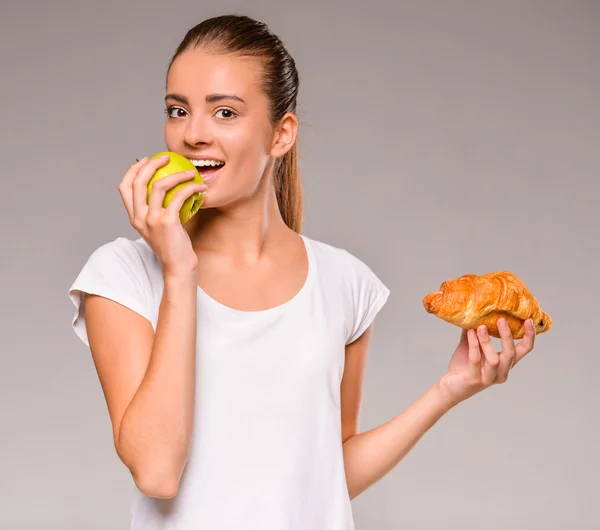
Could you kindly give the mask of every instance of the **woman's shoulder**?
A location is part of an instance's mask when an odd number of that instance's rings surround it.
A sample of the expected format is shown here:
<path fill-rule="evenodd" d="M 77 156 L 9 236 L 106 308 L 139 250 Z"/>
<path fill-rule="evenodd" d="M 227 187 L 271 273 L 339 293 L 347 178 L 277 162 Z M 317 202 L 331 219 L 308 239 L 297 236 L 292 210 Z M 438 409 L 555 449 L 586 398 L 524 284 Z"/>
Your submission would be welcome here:
<path fill-rule="evenodd" d="M 339 276 L 344 273 L 354 275 L 359 274 L 363 274 L 372 269 L 363 260 L 356 251 L 351 251 L 344 247 L 340 246 L 320 240 L 314 239 L 303 235 L 303 237 L 310 245 L 316 260 L 319 267 L 324 267 L 329 268 Z"/>
<path fill-rule="evenodd" d="M 130 266 L 142 266 L 150 264 L 157 259 L 153 251 L 143 238 L 131 239 L 123 236 L 119 236 L 115 238 L 104 242 L 98 245 L 91 253 L 90 258 L 96 261 L 102 261 L 113 262 L 117 261 Z"/>
<path fill-rule="evenodd" d="M 327 297 L 331 300 L 340 302 L 334 309 L 334 312 L 340 309 L 340 313 L 345 315 L 346 344 L 356 340 L 365 330 L 388 299 L 390 290 L 369 265 L 358 255 L 343 247 L 312 239 L 307 239 L 315 259 L 319 286 L 323 291 L 334 292 L 336 296 Z"/>
<path fill-rule="evenodd" d="M 95 247 L 87 257 L 79 273 L 79 277 L 100 279 L 105 278 L 110 278 L 112 282 L 119 283 L 131 282 L 144 283 L 147 289 L 153 289 L 153 285 L 162 277 L 160 264 L 151 247 L 142 238 L 134 239 L 120 236 L 113 239 L 103 242 Z"/>
<path fill-rule="evenodd" d="M 95 247 L 88 256 L 69 288 L 68 293 L 74 307 L 72 326 L 79 337 L 89 346 L 85 321 L 85 297 L 90 294 L 98 295 L 112 300 L 142 315 L 152 323 L 155 318 L 155 289 L 157 274 L 152 251 L 143 239 L 134 240 L 118 236 Z"/>

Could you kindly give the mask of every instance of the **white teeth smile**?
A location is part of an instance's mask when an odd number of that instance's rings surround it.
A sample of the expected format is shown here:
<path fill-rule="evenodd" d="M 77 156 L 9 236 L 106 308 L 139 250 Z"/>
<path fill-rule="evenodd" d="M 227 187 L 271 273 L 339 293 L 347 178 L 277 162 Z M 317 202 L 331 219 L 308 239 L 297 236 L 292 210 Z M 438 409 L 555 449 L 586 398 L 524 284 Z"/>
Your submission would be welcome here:
<path fill-rule="evenodd" d="M 224 165 L 224 162 L 219 161 L 215 160 L 203 159 L 189 159 L 195 167 L 220 167 Z"/>

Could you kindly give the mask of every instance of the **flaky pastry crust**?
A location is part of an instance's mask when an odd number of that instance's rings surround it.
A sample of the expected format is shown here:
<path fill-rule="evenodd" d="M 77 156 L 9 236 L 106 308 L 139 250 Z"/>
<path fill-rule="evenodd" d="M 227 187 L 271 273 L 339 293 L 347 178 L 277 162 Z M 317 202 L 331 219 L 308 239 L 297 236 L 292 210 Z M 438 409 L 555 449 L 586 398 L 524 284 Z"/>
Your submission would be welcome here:
<path fill-rule="evenodd" d="M 450 323 L 465 329 L 475 329 L 482 324 L 486 325 L 491 336 L 500 337 L 497 322 L 499 318 L 506 318 L 514 339 L 521 339 L 524 335 L 526 320 L 532 317 L 537 334 L 548 331 L 552 325 L 552 320 L 548 314 L 542 310 L 538 302 L 522 281 L 510 271 L 499 271 L 480 275 L 468 274 L 442 282 L 438 291 L 427 294 L 422 300 L 426 311 Z"/>

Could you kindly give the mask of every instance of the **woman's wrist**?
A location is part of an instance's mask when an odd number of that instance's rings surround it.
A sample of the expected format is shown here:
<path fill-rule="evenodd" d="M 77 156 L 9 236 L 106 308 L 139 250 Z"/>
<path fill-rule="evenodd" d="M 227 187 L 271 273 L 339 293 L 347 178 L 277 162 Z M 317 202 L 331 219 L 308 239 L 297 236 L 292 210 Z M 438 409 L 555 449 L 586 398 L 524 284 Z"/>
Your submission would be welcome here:
<path fill-rule="evenodd" d="M 182 289 L 192 288 L 197 289 L 198 275 L 197 269 L 189 269 L 191 270 L 177 271 L 169 271 L 164 273 L 164 279 L 165 287 L 178 288 L 184 288 Z"/>
<path fill-rule="evenodd" d="M 439 379 L 431 388 L 431 390 L 435 396 L 435 398 L 439 404 L 439 405 L 445 412 L 450 410 L 463 401 L 463 399 L 460 399 L 452 395 L 444 385 L 443 379 Z"/>

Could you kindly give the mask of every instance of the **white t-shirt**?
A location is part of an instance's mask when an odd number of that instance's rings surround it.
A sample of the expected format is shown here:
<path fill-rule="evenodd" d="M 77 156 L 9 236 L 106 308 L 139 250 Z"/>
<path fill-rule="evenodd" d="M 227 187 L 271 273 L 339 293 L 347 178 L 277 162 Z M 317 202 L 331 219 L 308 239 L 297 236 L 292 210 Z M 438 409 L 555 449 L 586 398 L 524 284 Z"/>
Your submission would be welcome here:
<path fill-rule="evenodd" d="M 252 312 L 236 310 L 221 304 L 197 287 L 197 370 L 196 399 L 191 451 L 175 498 L 159 499 L 146 496 L 134 487 L 130 530 L 354 530 L 354 525 L 345 475 L 341 437 L 340 388 L 345 358 L 345 346 L 362 335 L 388 298 L 389 291 L 368 266 L 347 251 L 303 236 L 309 260 L 309 270 L 305 284 L 293 299 L 275 308 Z M 146 317 L 155 330 L 164 282 L 158 257 L 142 238 L 133 240 L 120 237 L 95 249 L 68 292 L 75 306 L 73 329 L 88 347 L 85 320 L 85 293 L 94 293 L 113 300 Z"/>

